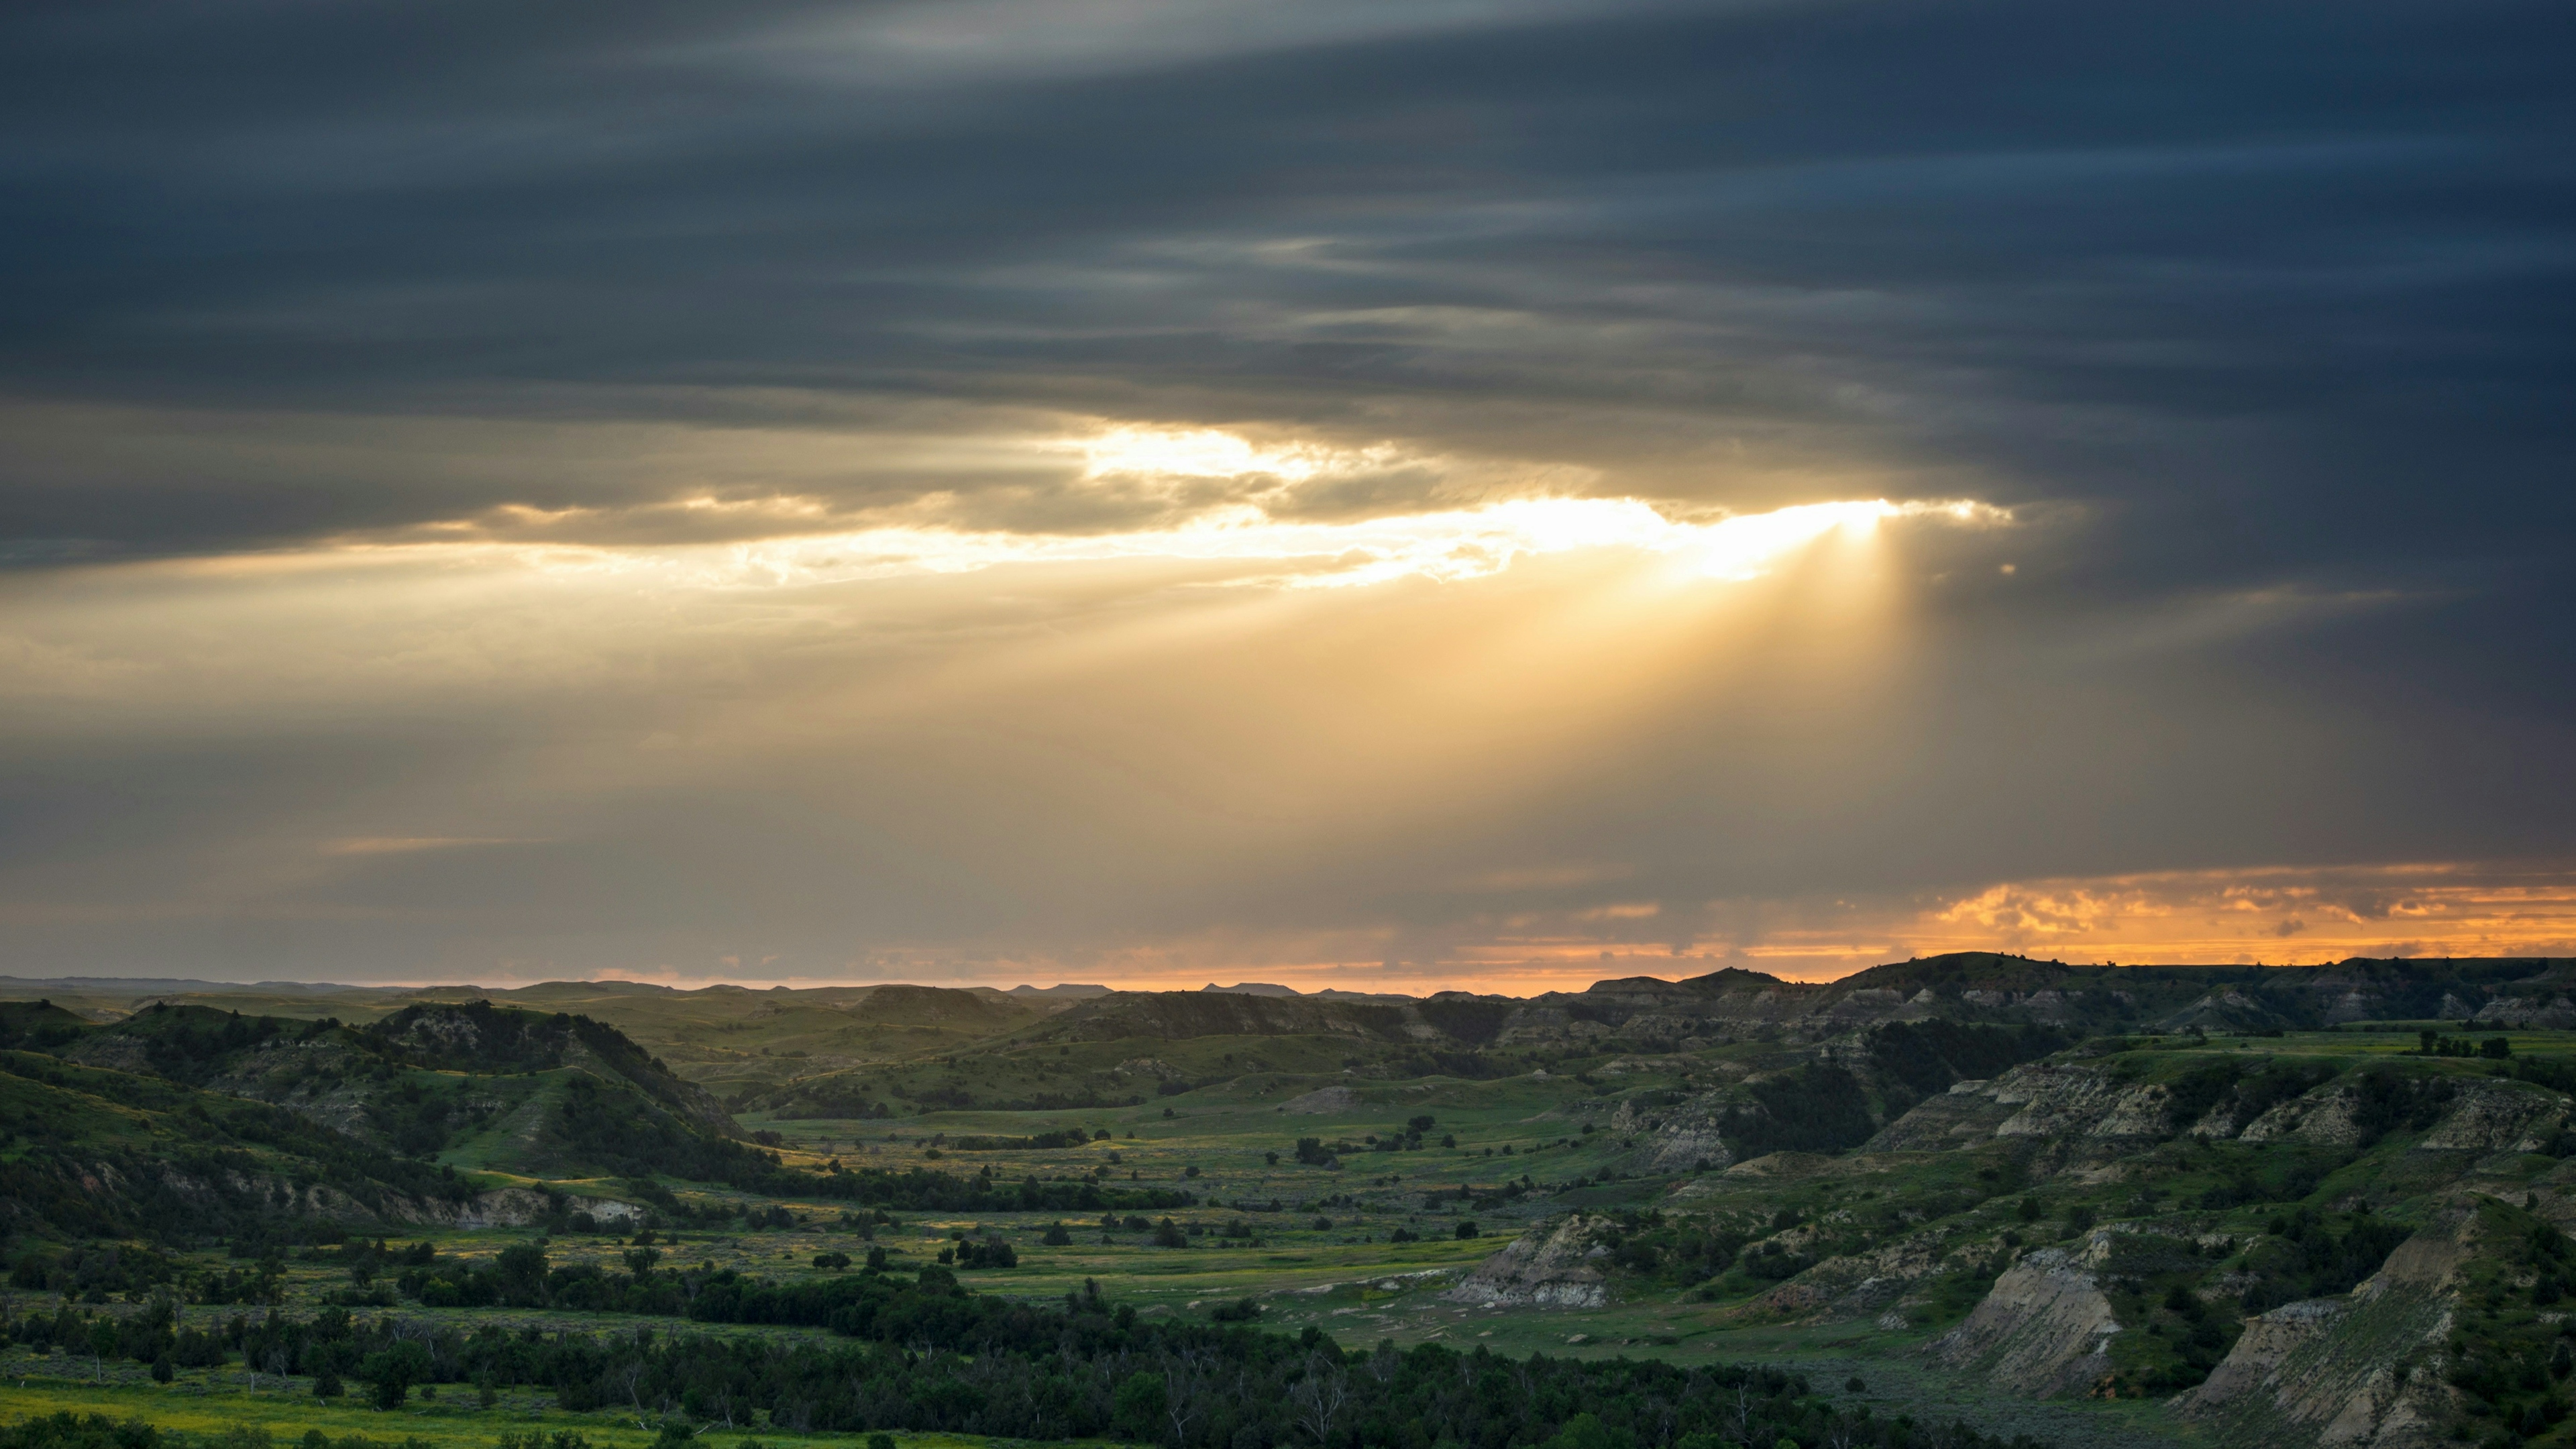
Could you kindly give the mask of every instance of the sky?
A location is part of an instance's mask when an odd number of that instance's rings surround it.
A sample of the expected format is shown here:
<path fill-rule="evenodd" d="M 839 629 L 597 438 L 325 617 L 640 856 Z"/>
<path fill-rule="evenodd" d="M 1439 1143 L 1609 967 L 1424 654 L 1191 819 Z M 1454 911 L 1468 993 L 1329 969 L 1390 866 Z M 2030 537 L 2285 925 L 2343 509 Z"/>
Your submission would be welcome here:
<path fill-rule="evenodd" d="M 2576 952 L 2576 14 L 2559 5 L 1562 0 L 918 0 L 914 3 L 42 0 L 0 12 L 0 973 L 357 981 L 1023 982 L 1531 991 L 1740 965 L 1807 980 L 1948 949 L 2143 963 Z"/>

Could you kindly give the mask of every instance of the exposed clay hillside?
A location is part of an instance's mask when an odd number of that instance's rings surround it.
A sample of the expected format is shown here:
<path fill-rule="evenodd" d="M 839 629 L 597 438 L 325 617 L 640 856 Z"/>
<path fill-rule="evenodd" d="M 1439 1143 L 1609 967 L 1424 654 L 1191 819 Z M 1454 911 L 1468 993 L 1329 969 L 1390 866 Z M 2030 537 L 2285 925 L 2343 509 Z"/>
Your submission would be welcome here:
<path fill-rule="evenodd" d="M 1610 1223 L 1579 1213 L 1523 1235 L 1483 1262 L 1461 1282 L 1440 1296 L 1450 1301 L 1485 1307 L 1594 1308 L 1604 1305 L 1609 1299 L 1602 1263 L 1610 1251 L 1600 1240 Z"/>
<path fill-rule="evenodd" d="M 2296 1301 L 2250 1319 L 2232 1351 L 2203 1384 L 2175 1401 L 2176 1412 L 2241 1440 L 2396 1448 L 2445 1442 L 2461 1408 L 2459 1392 L 2443 1380 L 2449 1341 L 2463 1311 L 2464 1267 L 2495 1227 L 2471 1198 L 2446 1201 L 2429 1224 L 2398 1248 L 2376 1274 L 2347 1297 Z"/>
<path fill-rule="evenodd" d="M 1972 1372 L 2017 1395 L 2037 1397 L 2087 1389 L 2110 1374 L 2110 1343 L 2124 1329 L 2095 1274 L 2073 1254 L 2057 1248 L 2032 1251 L 2000 1276 L 1988 1296 L 1961 1325 L 1934 1343 L 1932 1353 L 1948 1366 Z"/>
<path fill-rule="evenodd" d="M 271 1018 L 249 1018 L 204 1007 L 155 1006 L 59 1049 L 62 1059 L 280 1106 L 344 1134 L 380 1146 L 398 1146 L 381 1126 L 378 1101 L 391 1064 L 357 1032 Z"/>
<path fill-rule="evenodd" d="M 2532 1083 L 2493 1079 L 2469 1067 L 2369 1059 L 2357 1064 L 2206 1061 L 2178 1071 L 2149 1068 L 2147 1059 L 2115 1056 L 2083 1060 L 2056 1059 L 2020 1066 L 1993 1080 L 1963 1080 L 1889 1124 L 1867 1144 L 1872 1151 L 1941 1151 L 1995 1140 L 2109 1149 L 2126 1142 L 2191 1139 L 2363 1147 L 2394 1131 L 2412 1130 L 2419 1151 L 2539 1152 L 2569 1126 L 2570 1102 L 2566 1095 Z"/>
<path fill-rule="evenodd" d="M 1715 1085 L 1678 1101 L 1663 1093 L 1623 1101 L 1611 1126 L 1637 1148 L 1630 1162 L 1642 1172 L 1703 1172 L 1780 1151 L 1836 1152 L 1859 1146 L 1928 1097 L 1944 1094 L 1962 1079 L 1984 1078 L 2069 1044 L 2067 1033 L 2029 1023 L 2014 1025 L 1963 1023 L 1939 1019 L 1880 1022 L 1808 1053 L 1783 1055 L 1797 1065 L 1764 1071 L 1737 1064 Z"/>

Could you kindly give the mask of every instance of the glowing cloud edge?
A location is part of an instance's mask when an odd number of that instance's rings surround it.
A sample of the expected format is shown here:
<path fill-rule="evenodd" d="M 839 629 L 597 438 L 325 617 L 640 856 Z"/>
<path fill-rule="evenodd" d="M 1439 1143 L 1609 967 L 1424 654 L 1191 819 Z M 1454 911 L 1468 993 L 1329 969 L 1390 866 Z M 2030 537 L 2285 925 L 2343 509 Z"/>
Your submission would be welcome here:
<path fill-rule="evenodd" d="M 1248 564 L 1264 570 L 1246 582 L 1293 588 L 1366 586 L 1411 576 L 1451 583 L 1499 573 L 1518 559 L 1598 548 L 1689 558 L 1699 573 L 1717 579 L 1757 578 L 1781 557 L 1836 530 L 1869 530 L 1890 519 L 1919 518 L 1975 527 L 2008 525 L 2009 511 L 1968 500 L 1892 502 L 1883 499 L 1823 502 L 1702 522 L 1674 522 L 1640 499 L 1549 498 L 1501 501 L 1472 508 L 1336 522 L 1282 521 L 1250 505 L 1220 509 L 1172 528 L 1082 535 L 1050 535 L 897 527 L 735 544 L 692 561 L 667 553 L 657 561 L 697 573 L 704 586 L 813 584 L 892 576 L 963 573 L 1010 565 L 1157 561 Z"/>

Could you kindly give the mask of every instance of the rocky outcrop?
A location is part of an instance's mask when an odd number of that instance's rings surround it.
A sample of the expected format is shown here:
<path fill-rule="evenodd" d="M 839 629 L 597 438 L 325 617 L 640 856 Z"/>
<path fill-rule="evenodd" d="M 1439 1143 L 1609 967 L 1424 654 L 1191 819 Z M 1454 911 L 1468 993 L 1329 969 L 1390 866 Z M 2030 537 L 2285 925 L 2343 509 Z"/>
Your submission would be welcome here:
<path fill-rule="evenodd" d="M 1863 1149 L 1869 1151 L 1936 1151 L 1987 1141 L 2020 1107 L 1999 1101 L 1990 1080 L 1966 1080 L 1953 1084 L 1946 1093 L 1926 1099 L 1884 1127 Z"/>
<path fill-rule="evenodd" d="M 1976 1372 L 2009 1391 L 2035 1397 L 2084 1390 L 2109 1373 L 2108 1349 L 2112 1338 L 2124 1329 L 2091 1270 L 2062 1249 L 2040 1249 L 2029 1253 L 2000 1276 L 1989 1294 L 1960 1326 L 1933 1342 L 1930 1352 L 1949 1366 Z"/>
<path fill-rule="evenodd" d="M 1683 1173 L 1725 1168 L 1737 1159 L 1720 1130 L 1727 1104 L 1713 1093 L 1658 1110 L 1643 1119 L 1625 1102 L 1613 1120 L 1613 1131 L 1642 1133 L 1644 1139 L 1630 1159 L 1631 1170 L 1653 1173 Z"/>
<path fill-rule="evenodd" d="M 1440 1295 L 1447 1300 L 1481 1307 L 1596 1308 L 1608 1303 L 1606 1280 L 1598 1264 L 1610 1254 L 1600 1239 L 1612 1225 L 1606 1220 L 1579 1213 L 1555 1223 L 1536 1226 L 1485 1261 L 1456 1286 Z"/>
<path fill-rule="evenodd" d="M 1871 1151 L 1934 1150 L 1964 1146 L 1994 1138 L 2156 1138 L 2172 1133 L 2172 1095 L 2164 1085 L 2123 1083 L 2092 1063 L 2042 1062 L 2018 1067 L 1993 1080 L 1956 1082 L 1944 1095 L 1929 1098 L 1881 1130 L 1867 1145 Z"/>
<path fill-rule="evenodd" d="M 2174 1400 L 2176 1412 L 2247 1442 L 2309 1443 L 2357 1449 L 2411 1449 L 2443 1442 L 2456 1415 L 2455 1392 L 2441 1381 L 2438 1349 L 2454 1324 L 2458 1270 L 2468 1251 L 2464 1238 L 2476 1214 L 2464 1200 L 2449 1204 L 2428 1226 L 2399 1247 L 2376 1274 L 2346 1299 L 2311 1300 L 2287 1305 L 2251 1319 L 2232 1351 L 2203 1384 Z"/>
<path fill-rule="evenodd" d="M 1899 1240 L 1873 1252 L 1829 1258 L 1755 1299 L 1755 1307 L 1763 1312 L 1803 1315 L 1811 1321 L 1831 1321 L 1878 1315 L 1898 1303 L 1923 1280 L 1944 1267 L 1943 1246 L 1936 1237 L 1925 1235 Z"/>
<path fill-rule="evenodd" d="M 2563 992 L 2550 992 L 2545 994 L 2509 996 L 2490 1001 L 2478 1011 L 2475 1019 L 2481 1023 L 2530 1028 L 2565 1030 L 2576 1026 L 2576 999 Z"/>
<path fill-rule="evenodd" d="M 2017 1068 L 1994 1081 L 1989 1089 L 1997 1103 L 2020 1109 L 1994 1130 L 1997 1137 L 2114 1137 L 2162 1135 L 2167 1129 L 2172 1096 L 2163 1085 L 2130 1085 L 2089 1064 L 2045 1062 Z"/>
<path fill-rule="evenodd" d="M 1355 1111 L 1360 1104 L 1358 1095 L 1352 1088 L 1345 1086 L 1330 1086 L 1305 1093 L 1284 1103 L 1280 1110 L 1291 1115 L 1328 1115 Z"/>
<path fill-rule="evenodd" d="M 2541 1150 L 2566 1122 L 2568 1099 L 2535 1085 L 2472 1078 L 2458 1083 L 2452 1108 L 2416 1143 L 2417 1148 L 2486 1152 L 2502 1151 L 2533 1152 Z"/>
<path fill-rule="evenodd" d="M 2362 1101 L 2358 1092 L 2347 1086 L 2330 1086 L 2278 1104 L 2245 1126 L 2238 1139 L 2250 1143 L 2293 1140 L 2318 1145 L 2355 1145 L 2367 1135 L 2357 1116 Z"/>

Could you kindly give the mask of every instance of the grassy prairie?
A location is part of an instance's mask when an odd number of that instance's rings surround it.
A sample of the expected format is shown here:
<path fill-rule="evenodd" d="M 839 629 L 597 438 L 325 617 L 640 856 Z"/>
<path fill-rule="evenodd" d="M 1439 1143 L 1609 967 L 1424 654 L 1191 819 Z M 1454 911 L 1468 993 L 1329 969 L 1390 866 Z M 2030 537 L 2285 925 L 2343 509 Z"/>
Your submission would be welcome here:
<path fill-rule="evenodd" d="M 552 1407 L 551 1396 L 507 1393 L 491 1410 L 477 1407 L 471 1389 L 451 1385 L 443 1395 L 390 1412 L 377 1412 L 347 1398 L 326 1403 L 304 1392 L 306 1381 L 294 1379 L 292 1390 L 246 1388 L 238 1368 L 213 1374 L 183 1373 L 167 1387 L 129 1373 L 103 1386 L 59 1374 L 60 1360 L 48 1363 L 18 1352 L 0 1360 L 0 1422 L 66 1411 L 146 1421 L 164 1429 L 209 1436 L 241 1426 L 264 1429 L 282 1449 L 315 1429 L 335 1439 L 359 1435 L 389 1449 L 415 1438 L 437 1449 L 488 1449 L 501 1434 L 534 1428 L 576 1430 L 598 1449 L 648 1449 L 657 1431 L 610 1411 L 568 1414 Z M 848 1445 L 856 1436 L 795 1433 L 763 1427 L 736 1433 L 717 1427 L 699 1437 L 709 1449 L 729 1449 L 748 1438 L 781 1449 L 823 1444 Z M 903 1449 L 984 1449 L 984 1445 L 1028 1443 L 959 1435 L 901 1432 L 894 1436 Z"/>

